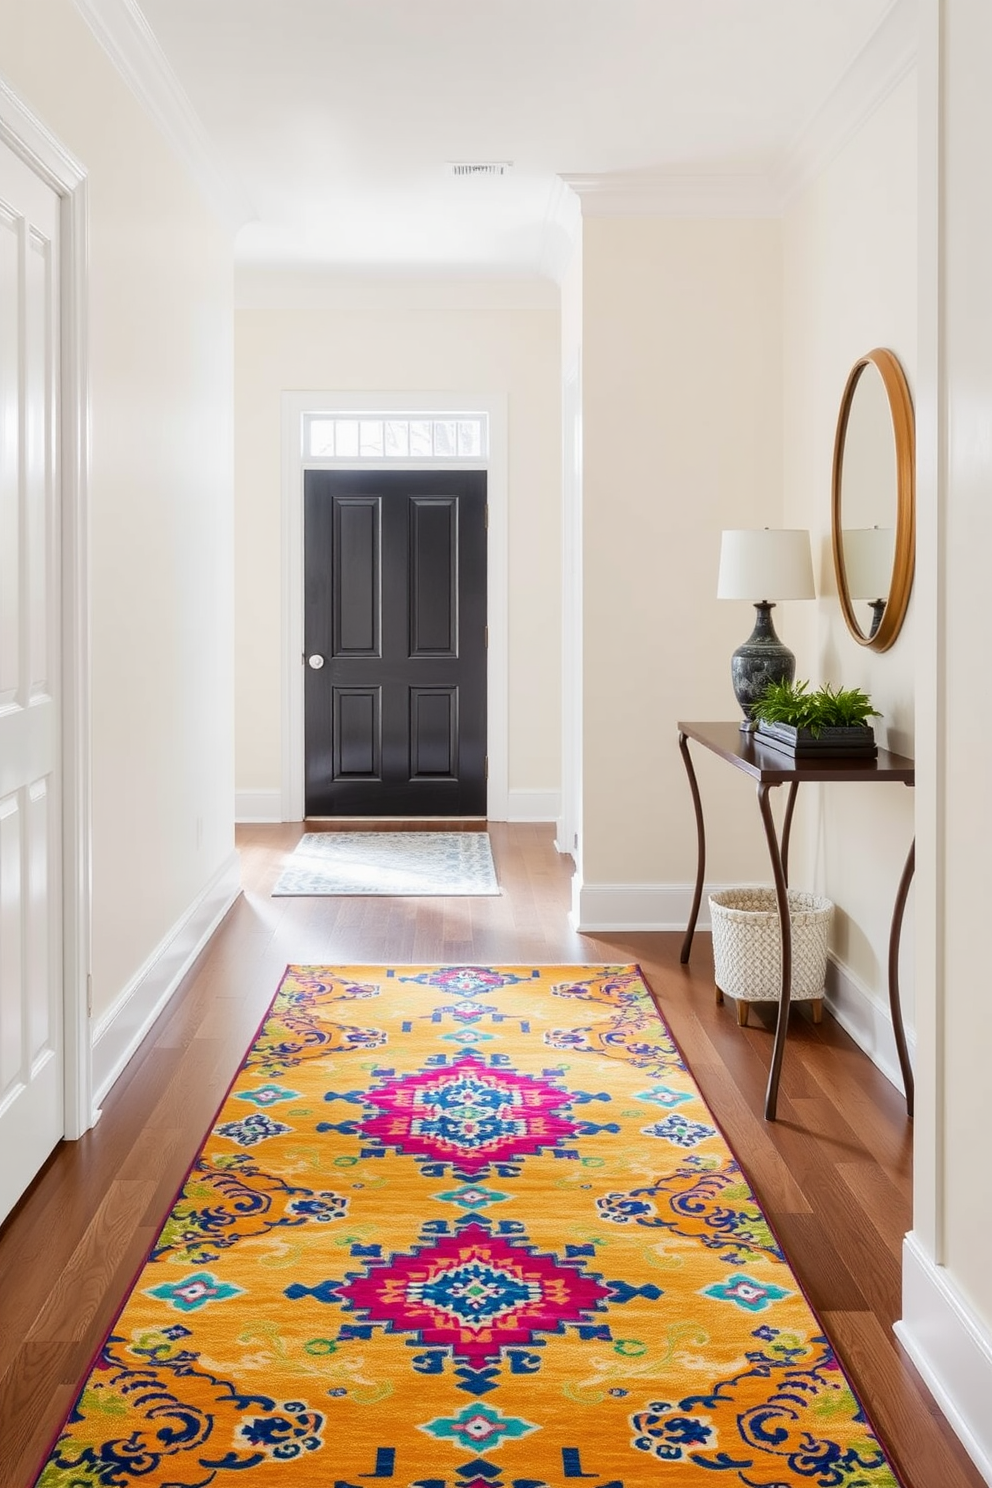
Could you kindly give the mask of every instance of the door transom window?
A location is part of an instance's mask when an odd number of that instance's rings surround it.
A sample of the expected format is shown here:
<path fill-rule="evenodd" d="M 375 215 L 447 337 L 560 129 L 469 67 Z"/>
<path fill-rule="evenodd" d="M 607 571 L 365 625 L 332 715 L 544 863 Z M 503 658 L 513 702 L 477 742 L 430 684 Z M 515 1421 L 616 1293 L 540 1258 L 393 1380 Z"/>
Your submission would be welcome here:
<path fill-rule="evenodd" d="M 425 417 L 417 414 L 350 413 L 310 413 L 304 416 L 304 440 L 305 458 L 362 460 L 401 459 L 459 460 L 488 458 L 489 449 L 488 414 L 463 412 Z"/>

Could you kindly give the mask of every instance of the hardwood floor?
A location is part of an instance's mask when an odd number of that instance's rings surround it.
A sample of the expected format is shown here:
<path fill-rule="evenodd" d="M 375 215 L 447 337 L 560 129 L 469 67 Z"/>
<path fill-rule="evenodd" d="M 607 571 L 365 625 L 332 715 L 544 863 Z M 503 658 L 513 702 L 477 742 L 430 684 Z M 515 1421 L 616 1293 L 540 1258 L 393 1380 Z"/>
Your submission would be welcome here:
<path fill-rule="evenodd" d="M 772 1034 L 771 1021 L 753 1012 L 750 1028 L 738 1028 L 733 1004 L 715 1005 L 708 936 L 698 938 L 691 968 L 679 966 L 677 934 L 578 936 L 567 927 L 571 860 L 557 857 L 547 825 L 491 825 L 503 896 L 477 899 L 271 899 L 268 895 L 283 853 L 298 840 L 300 826 L 240 828 L 245 892 L 108 1097 L 100 1122 L 81 1142 L 61 1145 L 0 1234 L 0 1488 L 26 1488 L 69 1408 L 90 1360 L 154 1237 L 288 962 L 639 962 L 712 1108 L 727 1134 L 909 1488 L 982 1488 L 982 1481 L 891 1332 L 900 1311 L 900 1246 L 911 1221 L 911 1131 L 901 1097 L 826 1013 L 819 1028 L 798 1011 L 790 1030 L 776 1124 L 764 1123 L 761 1112 Z"/>

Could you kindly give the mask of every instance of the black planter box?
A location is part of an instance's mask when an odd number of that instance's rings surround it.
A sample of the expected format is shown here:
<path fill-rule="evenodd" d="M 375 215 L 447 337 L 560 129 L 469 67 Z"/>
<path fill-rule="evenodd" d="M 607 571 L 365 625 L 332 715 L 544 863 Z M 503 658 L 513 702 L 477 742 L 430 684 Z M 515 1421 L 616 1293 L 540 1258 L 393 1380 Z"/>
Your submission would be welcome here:
<path fill-rule="evenodd" d="M 878 755 L 873 728 L 869 725 L 832 726 L 824 727 L 815 735 L 808 730 L 780 723 L 771 724 L 759 721 L 755 735 L 756 740 L 763 745 L 795 758 L 874 758 Z"/>

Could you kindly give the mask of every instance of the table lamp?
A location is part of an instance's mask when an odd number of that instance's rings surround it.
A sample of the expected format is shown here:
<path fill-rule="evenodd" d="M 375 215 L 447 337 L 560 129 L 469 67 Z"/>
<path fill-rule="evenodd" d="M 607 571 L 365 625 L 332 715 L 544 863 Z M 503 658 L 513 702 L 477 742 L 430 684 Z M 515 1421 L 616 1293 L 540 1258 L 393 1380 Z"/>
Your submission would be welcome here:
<path fill-rule="evenodd" d="M 793 681 L 795 676 L 795 656 L 778 638 L 770 614 L 776 600 L 815 598 L 809 534 L 807 530 L 765 529 L 725 530 L 722 535 L 717 597 L 723 599 L 745 599 L 754 602 L 756 613 L 754 628 L 747 640 L 732 654 L 731 667 L 734 692 L 744 715 L 740 730 L 750 732 L 757 728 L 750 711 L 772 681 Z"/>
<path fill-rule="evenodd" d="M 868 601 L 873 617 L 868 639 L 874 637 L 881 621 L 891 587 L 895 547 L 895 529 L 875 526 L 867 529 L 843 529 L 843 565 L 849 599 Z"/>

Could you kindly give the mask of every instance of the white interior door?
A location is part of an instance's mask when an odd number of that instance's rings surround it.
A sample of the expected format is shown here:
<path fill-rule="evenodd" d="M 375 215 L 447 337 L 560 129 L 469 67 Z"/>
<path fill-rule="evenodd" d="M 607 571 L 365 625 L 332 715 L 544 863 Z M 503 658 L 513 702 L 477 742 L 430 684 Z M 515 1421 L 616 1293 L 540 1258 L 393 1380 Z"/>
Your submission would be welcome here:
<path fill-rule="evenodd" d="M 0 143 L 0 1221 L 7 1214 L 64 1133 L 61 918 L 61 783 L 59 643 L 60 630 L 59 477 L 59 197 L 6 146 Z"/>

